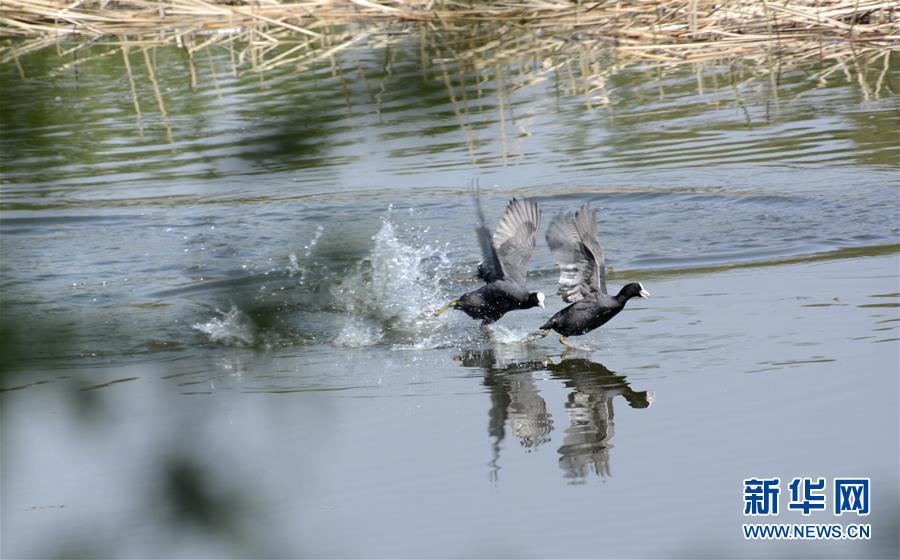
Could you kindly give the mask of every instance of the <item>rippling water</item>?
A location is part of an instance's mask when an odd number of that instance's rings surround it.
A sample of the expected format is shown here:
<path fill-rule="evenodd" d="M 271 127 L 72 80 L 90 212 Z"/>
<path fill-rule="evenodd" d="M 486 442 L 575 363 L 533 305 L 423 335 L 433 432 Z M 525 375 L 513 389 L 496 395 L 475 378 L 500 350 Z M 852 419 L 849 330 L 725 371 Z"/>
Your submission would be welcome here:
<path fill-rule="evenodd" d="M 637 67 L 614 75 L 599 106 L 559 91 L 560 77 L 515 90 L 477 76 L 424 74 L 415 45 L 351 52 L 310 71 L 233 76 L 228 56 L 213 55 L 198 67 L 200 88 L 190 90 L 179 51 L 155 52 L 165 114 L 134 54 L 140 115 L 136 114 L 119 54 L 56 71 L 65 62 L 45 51 L 22 58 L 26 80 L 10 65 L 1 66 L 0 288 L 3 295 L 4 555 L 217 555 L 232 549 L 240 555 L 639 556 L 756 555 L 785 549 L 740 540 L 739 484 L 745 476 L 871 475 L 880 489 L 872 547 L 830 542 L 806 549 L 817 555 L 895 555 L 897 448 L 898 208 L 897 97 L 864 98 L 855 84 L 837 78 L 820 87 L 804 70 L 781 75 L 777 86 L 715 66 L 676 71 Z M 613 286 L 640 279 L 654 295 L 582 341 L 594 351 L 562 357 L 555 341 L 523 342 L 546 315 L 541 309 L 512 314 L 485 331 L 453 311 L 436 319 L 431 312 L 477 283 L 472 276 L 478 261 L 469 184 L 478 179 L 492 224 L 513 194 L 536 198 L 547 222 L 553 213 L 593 200 Z M 555 264 L 541 242 L 528 280 L 532 288 L 554 294 Z M 88 537 L 120 514 L 121 528 L 102 538 Z M 168 506 L 156 494 L 177 496 Z"/>

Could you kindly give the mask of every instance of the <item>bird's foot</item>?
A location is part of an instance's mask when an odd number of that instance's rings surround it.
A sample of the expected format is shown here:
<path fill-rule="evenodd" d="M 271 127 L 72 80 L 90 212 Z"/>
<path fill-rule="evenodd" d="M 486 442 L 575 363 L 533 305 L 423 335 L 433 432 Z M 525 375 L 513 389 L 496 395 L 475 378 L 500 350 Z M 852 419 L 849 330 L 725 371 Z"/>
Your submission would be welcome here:
<path fill-rule="evenodd" d="M 565 337 L 561 335 L 558 340 L 566 347 L 562 352 L 561 357 L 565 357 L 571 352 L 578 352 L 589 353 L 593 352 L 593 348 L 586 346 L 576 346 L 570 343 Z"/>
<path fill-rule="evenodd" d="M 449 309 L 449 308 L 458 306 L 458 300 L 451 300 L 449 303 L 434 312 L 434 316 L 438 316 Z"/>
<path fill-rule="evenodd" d="M 536 332 L 529 334 L 522 342 L 532 342 L 545 337 L 551 332 L 547 329 L 543 329 Z"/>

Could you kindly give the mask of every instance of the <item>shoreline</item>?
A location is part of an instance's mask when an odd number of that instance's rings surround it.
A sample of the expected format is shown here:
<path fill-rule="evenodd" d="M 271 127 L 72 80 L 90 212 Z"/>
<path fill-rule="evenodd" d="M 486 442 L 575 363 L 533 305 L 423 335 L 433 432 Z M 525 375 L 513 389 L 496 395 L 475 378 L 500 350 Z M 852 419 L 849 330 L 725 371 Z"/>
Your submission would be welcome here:
<path fill-rule="evenodd" d="M 837 73 L 855 75 L 867 96 L 871 95 L 866 80 L 875 75 L 877 93 L 888 72 L 891 53 L 900 48 L 900 37 L 895 33 L 897 16 L 891 2 L 791 0 L 785 4 L 723 4 L 714 0 L 661 0 L 637 6 L 532 3 L 527 0 L 478 9 L 456 2 L 375 2 L 352 0 L 291 4 L 223 1 L 169 0 L 162 2 L 119 0 L 114 10 L 91 3 L 19 0 L 13 9 L 0 6 L 0 64 L 13 63 L 24 79 L 32 71 L 20 59 L 33 52 L 55 47 L 60 55 L 74 55 L 92 44 L 105 51 L 87 58 L 112 56 L 125 58 L 129 82 L 134 84 L 134 71 L 144 66 L 153 73 L 156 47 L 176 46 L 182 53 L 192 89 L 197 87 L 197 68 L 205 63 L 212 48 L 229 52 L 233 72 L 265 72 L 285 65 L 302 72 L 352 50 L 418 43 L 423 76 L 449 82 L 448 69 L 467 68 L 489 76 L 494 66 L 516 62 L 522 67 L 538 62 L 528 70 L 529 81 L 542 80 L 550 73 L 569 73 L 572 87 L 587 97 L 588 106 L 601 101 L 606 82 L 621 68 L 641 64 L 666 67 L 693 66 L 742 60 L 756 75 L 776 74 L 813 62 L 825 64 L 820 80 Z M 611 69 L 604 67 L 612 52 L 616 60 Z M 80 56 L 65 66 L 84 63 Z"/>

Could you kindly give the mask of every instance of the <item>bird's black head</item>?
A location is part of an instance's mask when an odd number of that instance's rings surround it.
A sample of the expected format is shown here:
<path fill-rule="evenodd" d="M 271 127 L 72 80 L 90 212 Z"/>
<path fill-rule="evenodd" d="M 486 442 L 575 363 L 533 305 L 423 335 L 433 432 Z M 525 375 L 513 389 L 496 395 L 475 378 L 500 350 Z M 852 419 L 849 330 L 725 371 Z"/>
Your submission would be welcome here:
<path fill-rule="evenodd" d="M 617 297 L 619 300 L 626 301 L 633 297 L 649 298 L 650 294 L 640 283 L 634 282 L 626 285 L 621 289 Z"/>
<path fill-rule="evenodd" d="M 541 292 L 533 292 L 529 294 L 526 308 L 530 308 L 538 306 L 542 308 L 546 307 L 544 306 L 545 295 Z"/>

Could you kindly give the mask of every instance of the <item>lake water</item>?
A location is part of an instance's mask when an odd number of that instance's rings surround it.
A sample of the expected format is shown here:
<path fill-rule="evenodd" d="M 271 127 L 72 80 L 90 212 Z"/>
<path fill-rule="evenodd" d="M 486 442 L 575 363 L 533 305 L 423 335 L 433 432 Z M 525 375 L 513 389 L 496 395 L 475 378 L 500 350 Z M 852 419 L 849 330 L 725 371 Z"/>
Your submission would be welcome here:
<path fill-rule="evenodd" d="M 513 65 L 498 67 L 507 81 L 423 70 L 417 46 L 353 50 L 309 71 L 231 75 L 228 55 L 198 57 L 198 89 L 192 90 L 178 50 L 156 50 L 156 74 L 166 113 L 162 114 L 141 56 L 131 55 L 141 115 L 136 114 L 120 53 L 61 68 L 72 60 L 44 50 L 21 58 L 24 80 L 13 64 L 1 65 L 0 228 L 2 466 L 0 555 L 7 557 L 861 557 L 898 557 L 900 251 L 896 75 L 877 97 L 837 73 L 820 85 L 811 66 L 770 79 L 735 76 L 735 67 L 623 69 L 610 77 L 601 103 L 567 91 L 561 76 L 520 88 Z M 512 313 L 486 330 L 454 310 L 435 318 L 432 311 L 478 284 L 470 182 L 478 180 L 489 221 L 494 225 L 511 195 L 534 197 L 545 217 L 594 201 L 612 289 L 639 280 L 651 293 L 599 330 L 573 340 L 586 349 L 565 353 L 555 338 L 524 341 L 562 303 L 554 294 L 557 271 L 541 235 L 528 284 L 548 294 L 548 308 Z M 742 534 L 744 478 L 778 476 L 784 509 L 792 477 L 870 477 L 873 513 L 864 518 L 790 511 L 763 521 L 871 524 L 870 541 L 746 542 Z"/>

